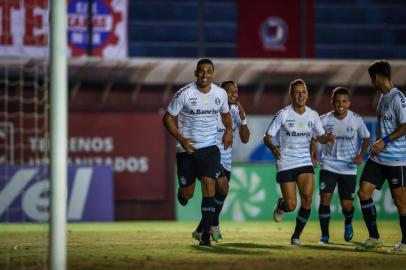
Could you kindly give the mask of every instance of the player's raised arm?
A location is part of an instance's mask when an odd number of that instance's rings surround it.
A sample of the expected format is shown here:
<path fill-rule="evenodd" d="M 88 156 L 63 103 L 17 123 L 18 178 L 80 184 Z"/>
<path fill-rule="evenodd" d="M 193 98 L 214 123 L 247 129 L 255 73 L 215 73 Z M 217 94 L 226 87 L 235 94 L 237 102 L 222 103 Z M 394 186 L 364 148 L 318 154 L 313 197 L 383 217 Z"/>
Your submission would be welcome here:
<path fill-rule="evenodd" d="M 241 142 L 245 144 L 248 143 L 250 135 L 250 131 L 247 125 L 247 121 L 245 113 L 245 110 L 241 103 L 238 100 L 236 104 L 239 110 L 239 115 L 241 122 L 240 131 L 239 129 L 239 134 Z"/>

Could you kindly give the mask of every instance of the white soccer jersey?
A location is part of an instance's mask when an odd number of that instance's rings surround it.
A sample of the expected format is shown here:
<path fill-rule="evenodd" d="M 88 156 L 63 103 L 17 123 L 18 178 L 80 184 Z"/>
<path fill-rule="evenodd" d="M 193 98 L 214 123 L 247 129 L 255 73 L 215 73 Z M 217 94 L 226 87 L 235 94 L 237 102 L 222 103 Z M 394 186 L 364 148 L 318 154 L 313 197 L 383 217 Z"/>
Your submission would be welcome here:
<path fill-rule="evenodd" d="M 353 159 L 358 155 L 360 146 L 360 139 L 370 138 L 370 134 L 364 122 L 360 116 L 352 111 L 348 110 L 347 115 L 344 119 L 340 120 L 334 116 L 334 112 L 330 112 L 320 117 L 323 127 L 326 132 L 332 132 L 336 137 L 335 143 L 328 143 L 324 146 L 321 158 L 321 168 L 336 173 L 350 175 L 356 175 L 356 171 L 357 167 L 355 163 L 353 163 Z"/>
<path fill-rule="evenodd" d="M 232 148 L 230 147 L 226 150 L 224 150 L 224 146 L 222 142 L 222 140 L 225 130 L 225 128 L 222 122 L 220 114 L 218 118 L 217 137 L 218 147 L 219 147 L 221 155 L 221 163 L 226 170 L 231 171 L 232 157 Z M 230 105 L 230 111 L 232 120 L 233 140 L 234 142 L 238 136 L 239 139 L 239 132 L 241 128 L 241 119 L 240 119 L 238 106 L 234 105 Z"/>
<path fill-rule="evenodd" d="M 190 139 L 194 142 L 194 147 L 197 149 L 218 144 L 216 139 L 218 118 L 219 112 L 224 113 L 229 112 L 228 97 L 224 89 L 219 87 L 215 84 L 211 84 L 211 90 L 205 94 L 198 90 L 196 83 L 190 83 L 177 92 L 168 106 L 167 111 L 174 116 L 178 116 L 178 125 L 179 131 L 183 137 Z M 176 148 L 177 152 L 186 152 L 178 142 Z"/>
<path fill-rule="evenodd" d="M 406 123 L 406 97 L 401 91 L 396 88 L 392 88 L 389 93 L 381 96 L 378 104 L 377 139 L 380 139 L 392 133 L 396 129 L 398 124 Z M 402 136 L 388 143 L 378 155 L 371 154 L 371 159 L 379 164 L 391 166 L 406 166 L 406 136 Z"/>
<path fill-rule="evenodd" d="M 277 171 L 279 172 L 304 166 L 312 166 L 310 155 L 310 144 L 312 136 L 317 137 L 323 135 L 325 132 L 322 126 L 318 113 L 308 107 L 305 108 L 305 112 L 301 114 L 296 113 L 291 105 L 289 105 L 277 113 L 274 117 L 266 133 L 278 140 L 280 147 L 281 159 L 277 161 Z"/>

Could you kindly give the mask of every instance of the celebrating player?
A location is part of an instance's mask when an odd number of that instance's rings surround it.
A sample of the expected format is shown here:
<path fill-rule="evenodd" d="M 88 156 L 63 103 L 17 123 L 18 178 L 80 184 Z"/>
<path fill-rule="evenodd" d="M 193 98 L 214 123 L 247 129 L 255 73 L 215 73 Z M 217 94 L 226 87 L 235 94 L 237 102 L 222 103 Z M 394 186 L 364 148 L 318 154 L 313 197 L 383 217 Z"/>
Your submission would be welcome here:
<path fill-rule="evenodd" d="M 301 206 L 297 216 L 295 229 L 291 239 L 291 245 L 302 245 L 299 239 L 302 231 L 310 215 L 312 200 L 312 196 L 314 189 L 314 173 L 313 166 L 310 154 L 310 143 L 312 137 L 317 137 L 320 143 L 334 142 L 334 135 L 330 134 L 326 135 L 321 123 L 318 113 L 306 106 L 308 98 L 308 91 L 305 82 L 300 79 L 290 82 L 289 91 L 291 99 L 291 104 L 278 112 L 274 117 L 264 137 L 264 142 L 271 151 L 277 160 L 277 181 L 280 185 L 281 191 L 283 197 L 278 200 L 274 210 L 274 221 L 280 222 L 284 213 L 294 211 L 297 203 L 296 194 L 296 183 L 298 187 L 301 200 Z M 273 143 L 273 137 L 278 136 L 279 146 Z"/>
<path fill-rule="evenodd" d="M 376 209 L 372 198 L 372 194 L 375 189 L 380 190 L 385 180 L 388 180 L 391 193 L 395 203 L 398 209 L 402 236 L 401 242 L 391 249 L 390 252 L 399 252 L 406 253 L 406 143 L 406 98 L 403 92 L 393 86 L 391 79 L 391 69 L 390 64 L 386 61 L 381 60 L 375 62 L 370 65 L 368 71 L 373 85 L 381 94 L 377 111 L 378 116 L 377 135 L 377 140 L 372 146 L 370 157 L 366 163 L 361 177 L 360 188 L 358 192 L 363 216 L 365 222 L 369 233 L 369 237 L 357 250 L 366 250 L 381 247 L 383 244 L 378 233 Z"/>
<path fill-rule="evenodd" d="M 182 205 L 186 205 L 189 199 L 193 196 L 195 185 L 195 179 L 198 177 L 202 185 L 202 192 L 203 196 L 201 205 L 202 221 L 202 233 L 199 245 L 210 246 L 210 227 L 213 221 L 216 207 L 215 198 L 215 183 L 220 173 L 220 154 L 216 141 L 219 111 L 225 129 L 223 139 L 224 149 L 228 149 L 232 143 L 232 131 L 231 118 L 227 98 L 227 93 L 221 88 L 212 83 L 214 72 L 214 65 L 210 59 L 202 59 L 198 61 L 195 72 L 196 82 L 188 84 L 177 92 L 172 99 L 163 118 L 164 125 L 168 131 L 177 141 L 176 153 L 177 165 L 177 172 L 179 184 L 178 199 Z M 178 116 L 178 129 L 176 125 L 176 116 Z"/>
<path fill-rule="evenodd" d="M 321 168 L 319 180 L 320 197 L 319 214 L 320 225 L 322 234 L 320 243 L 329 243 L 329 237 L 330 205 L 336 184 L 337 185 L 343 214 L 345 218 L 344 237 L 345 241 L 350 241 L 353 236 L 352 220 L 354 211 L 353 203 L 356 185 L 356 180 L 357 166 L 362 163 L 363 157 L 368 149 L 370 134 L 365 124 L 360 116 L 348 109 L 351 103 L 351 92 L 348 88 L 338 87 L 332 91 L 332 103 L 334 110 L 320 117 L 322 124 L 326 132 L 335 134 L 336 138 L 335 143 L 327 143 L 324 147 L 321 158 Z M 360 146 L 359 139 L 363 139 Z"/>

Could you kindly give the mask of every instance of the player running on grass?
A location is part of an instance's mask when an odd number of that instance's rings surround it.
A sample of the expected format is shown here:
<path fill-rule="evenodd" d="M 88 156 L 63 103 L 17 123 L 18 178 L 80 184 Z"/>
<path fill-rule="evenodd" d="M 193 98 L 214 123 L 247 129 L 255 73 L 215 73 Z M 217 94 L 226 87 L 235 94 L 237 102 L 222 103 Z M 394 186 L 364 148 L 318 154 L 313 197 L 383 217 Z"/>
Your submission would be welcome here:
<path fill-rule="evenodd" d="M 217 137 L 218 145 L 221 155 L 221 164 L 222 168 L 220 176 L 216 183 L 215 201 L 216 205 L 215 215 L 210 230 L 212 239 L 217 242 L 222 241 L 222 236 L 219 224 L 219 216 L 223 207 L 224 202 L 228 193 L 231 173 L 232 157 L 232 148 L 230 147 L 225 150 L 222 140 L 225 130 L 225 128 L 220 117 L 218 119 Z M 237 84 L 233 81 L 223 81 L 220 86 L 226 90 L 228 97 L 228 103 L 230 107 L 230 111 L 232 120 L 233 138 L 235 139 L 239 136 L 242 143 L 248 143 L 250 135 L 250 132 L 248 128 L 244 108 L 238 100 L 238 89 Z M 192 235 L 196 240 L 200 240 L 203 222 L 200 221 L 199 225 Z"/>
<path fill-rule="evenodd" d="M 221 88 L 212 83 L 214 72 L 214 65 L 210 59 L 202 59 L 198 61 L 195 73 L 196 81 L 187 85 L 178 91 L 174 96 L 168 107 L 163 119 L 164 124 L 169 133 L 177 140 L 176 154 L 177 164 L 177 172 L 179 184 L 178 199 L 182 205 L 186 205 L 189 199 L 193 196 L 196 178 L 200 178 L 203 196 L 201 205 L 202 221 L 202 236 L 199 244 L 205 246 L 210 246 L 210 229 L 215 213 L 215 183 L 220 173 L 220 155 L 216 138 L 219 113 L 225 128 L 223 139 L 224 148 L 226 149 L 230 147 L 232 143 L 232 131 L 231 118 L 227 98 L 227 93 Z M 178 116 L 178 128 L 176 125 L 176 116 Z"/>
<path fill-rule="evenodd" d="M 353 236 L 353 231 L 352 222 L 354 210 L 353 203 L 356 185 L 356 180 L 357 166 L 362 163 L 363 157 L 368 149 L 370 134 L 365 124 L 360 116 L 348 109 L 351 103 L 351 92 L 348 88 L 338 87 L 332 91 L 332 103 L 334 110 L 320 117 L 323 127 L 326 132 L 335 134 L 336 138 L 335 143 L 328 143 L 324 146 L 321 158 L 321 168 L 319 180 L 320 199 L 319 212 L 319 217 L 322 236 L 319 243 L 329 243 L 330 206 L 336 184 L 338 187 L 339 196 L 343 214 L 345 218 L 345 224 L 344 237 L 345 241 L 350 241 Z M 358 144 L 361 138 L 363 143 Z"/>
<path fill-rule="evenodd" d="M 274 117 L 264 137 L 264 143 L 270 149 L 277 160 L 277 181 L 280 185 L 281 191 L 283 197 L 278 200 L 274 210 L 274 221 L 280 222 L 284 213 L 294 211 L 297 203 L 296 194 L 296 185 L 298 186 L 301 202 L 301 206 L 297 216 L 295 229 L 291 239 L 291 245 L 302 245 L 299 239 L 302 231 L 310 215 L 314 185 L 314 174 L 313 165 L 310 154 L 310 144 L 312 137 L 317 137 L 320 143 L 334 142 L 334 135 L 330 134 L 326 134 L 322 126 L 318 113 L 306 106 L 308 98 L 308 91 L 305 82 L 300 79 L 290 82 L 289 91 L 291 99 L 291 104 L 278 112 Z M 276 135 L 279 142 L 280 147 L 273 144 L 273 139 Z"/>
<path fill-rule="evenodd" d="M 365 222 L 369 233 L 369 238 L 360 246 L 356 248 L 362 251 L 383 246 L 378 232 L 377 223 L 377 214 L 372 197 L 373 191 L 376 189 L 380 190 L 385 180 L 388 180 L 391 193 L 399 213 L 400 225 L 402 236 L 401 242 L 393 247 L 389 252 L 397 252 L 406 253 L 406 135 L 406 98 L 403 92 L 393 86 L 391 79 L 391 69 L 390 64 L 386 61 L 381 60 L 375 62 L 370 65 L 368 70 L 372 84 L 381 94 L 377 110 L 378 117 L 377 124 L 377 141 L 372 145 L 370 157 L 366 163 L 361 177 L 360 188 L 358 192 L 363 216 Z"/>

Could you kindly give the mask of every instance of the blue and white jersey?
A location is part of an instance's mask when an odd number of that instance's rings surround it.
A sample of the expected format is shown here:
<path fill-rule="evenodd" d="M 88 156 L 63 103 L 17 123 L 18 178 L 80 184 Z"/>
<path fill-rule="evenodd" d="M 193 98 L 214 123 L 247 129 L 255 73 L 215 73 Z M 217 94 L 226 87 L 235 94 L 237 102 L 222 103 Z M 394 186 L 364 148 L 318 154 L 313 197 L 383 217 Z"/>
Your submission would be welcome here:
<path fill-rule="evenodd" d="M 267 134 L 276 138 L 280 146 L 281 159 L 276 162 L 278 172 L 305 166 L 312 166 L 310 155 L 310 146 L 311 138 L 323 135 L 325 132 L 322 126 L 318 113 L 308 107 L 305 107 L 305 112 L 301 114 L 296 113 L 291 105 L 289 105 L 277 113 L 274 117 L 268 129 Z"/>
<path fill-rule="evenodd" d="M 378 104 L 377 115 L 378 113 L 377 130 L 377 139 L 380 139 L 392 133 L 397 128 L 398 124 L 406 123 L 406 97 L 401 91 L 396 88 L 392 88 L 389 93 L 381 96 Z M 378 155 L 371 154 L 370 158 L 374 161 L 380 164 L 390 166 L 406 166 L 406 136 L 402 136 L 388 143 Z"/>
<path fill-rule="evenodd" d="M 220 112 L 225 113 L 229 112 L 228 97 L 225 90 L 212 83 L 211 86 L 211 90 L 205 94 L 198 90 L 196 83 L 190 83 L 178 91 L 174 96 L 167 109 L 168 113 L 174 116 L 178 116 L 178 125 L 179 131 L 182 136 L 191 140 L 194 142 L 194 147 L 197 149 L 217 144 L 216 136 L 217 132 L 218 116 Z M 177 152 L 186 152 L 178 142 L 176 148 Z"/>
<path fill-rule="evenodd" d="M 334 143 L 328 143 L 323 146 L 323 150 L 321 158 L 321 168 L 339 174 L 356 175 L 357 166 L 352 160 L 358 155 L 360 147 L 360 139 L 370 138 L 370 134 L 364 122 L 360 116 L 352 111 L 348 110 L 345 118 L 341 120 L 337 119 L 334 115 L 334 112 L 330 112 L 320 117 L 324 130 L 332 133 L 337 137 Z"/>
<path fill-rule="evenodd" d="M 222 142 L 223 137 L 225 130 L 225 128 L 222 122 L 221 116 L 219 115 L 218 119 L 217 136 L 218 146 L 220 150 L 221 156 L 221 163 L 224 168 L 229 171 L 231 171 L 232 157 L 232 148 L 230 147 L 226 150 L 224 150 L 224 146 Z M 239 139 L 239 132 L 241 128 L 241 120 L 239 114 L 239 107 L 233 104 L 230 107 L 230 112 L 232 120 L 233 140 L 234 142 L 238 137 Z"/>

